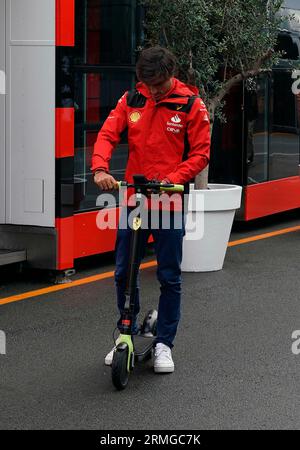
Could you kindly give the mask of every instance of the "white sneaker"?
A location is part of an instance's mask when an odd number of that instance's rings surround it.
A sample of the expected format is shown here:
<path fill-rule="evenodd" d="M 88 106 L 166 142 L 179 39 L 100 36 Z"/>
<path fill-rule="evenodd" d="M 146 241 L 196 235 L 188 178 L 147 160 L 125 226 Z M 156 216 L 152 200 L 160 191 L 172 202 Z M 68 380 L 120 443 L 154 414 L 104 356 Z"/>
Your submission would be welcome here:
<path fill-rule="evenodd" d="M 171 349 L 166 345 L 162 343 L 158 343 L 155 347 L 154 352 L 154 372 L 157 373 L 169 373 L 174 372 L 174 363 L 172 357 Z"/>
<path fill-rule="evenodd" d="M 109 366 L 113 365 L 112 364 L 114 353 L 119 342 L 119 337 L 116 341 L 116 346 L 114 346 L 110 352 L 106 355 L 105 360 L 105 365 Z"/>
<path fill-rule="evenodd" d="M 116 348 L 115 345 L 112 350 L 106 355 L 105 360 L 105 365 L 110 366 L 112 365 L 113 358 L 114 352 Z"/>

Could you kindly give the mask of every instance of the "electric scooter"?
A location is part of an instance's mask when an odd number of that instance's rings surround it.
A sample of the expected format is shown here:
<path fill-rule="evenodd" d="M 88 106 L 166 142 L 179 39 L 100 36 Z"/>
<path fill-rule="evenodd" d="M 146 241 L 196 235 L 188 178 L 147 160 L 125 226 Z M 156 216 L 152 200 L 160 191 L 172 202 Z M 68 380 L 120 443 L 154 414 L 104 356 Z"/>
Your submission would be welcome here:
<path fill-rule="evenodd" d="M 140 207 L 135 209 L 137 212 L 133 219 L 131 226 L 132 231 L 129 264 L 126 282 L 125 298 L 126 298 L 124 310 L 121 316 L 120 336 L 118 338 L 112 361 L 112 381 L 117 390 L 122 390 L 126 388 L 129 380 L 129 375 L 134 369 L 135 362 L 141 362 L 151 358 L 153 345 L 156 336 L 157 316 L 158 314 L 156 310 L 150 310 L 145 317 L 139 333 L 134 335 L 132 331 L 133 326 L 134 314 L 135 297 L 139 267 L 139 250 L 142 225 L 142 220 L 140 212 L 143 207 L 143 202 L 149 193 L 158 193 L 162 191 L 180 192 L 184 191 L 184 185 L 166 184 L 161 184 L 160 182 L 147 180 L 143 175 L 133 175 L 134 183 L 118 182 L 119 187 L 132 187 L 135 191 L 136 206 Z"/>

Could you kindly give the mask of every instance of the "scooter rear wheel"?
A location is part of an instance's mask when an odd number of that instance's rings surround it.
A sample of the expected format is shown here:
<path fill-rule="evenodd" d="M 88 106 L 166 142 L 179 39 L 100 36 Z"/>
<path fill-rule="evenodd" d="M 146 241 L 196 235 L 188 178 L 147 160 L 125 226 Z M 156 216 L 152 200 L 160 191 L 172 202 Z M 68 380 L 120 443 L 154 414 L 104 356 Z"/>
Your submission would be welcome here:
<path fill-rule="evenodd" d="M 121 390 L 125 389 L 128 383 L 129 378 L 129 374 L 127 369 L 128 357 L 128 346 L 123 344 L 122 346 L 118 347 L 114 353 L 112 364 L 112 381 L 117 390 Z"/>

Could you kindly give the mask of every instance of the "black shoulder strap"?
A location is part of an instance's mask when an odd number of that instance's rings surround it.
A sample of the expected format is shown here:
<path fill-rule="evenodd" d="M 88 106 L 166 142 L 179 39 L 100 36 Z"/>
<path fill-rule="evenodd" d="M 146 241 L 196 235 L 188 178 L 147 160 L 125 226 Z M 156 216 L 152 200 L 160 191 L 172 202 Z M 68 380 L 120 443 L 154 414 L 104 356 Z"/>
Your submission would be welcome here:
<path fill-rule="evenodd" d="M 196 99 L 201 97 L 198 95 L 194 95 L 190 97 L 187 105 L 185 111 L 188 114 L 190 112 Z"/>
<path fill-rule="evenodd" d="M 147 100 L 145 96 L 143 96 L 140 92 L 135 89 L 130 91 L 129 91 L 127 95 L 127 105 L 130 107 L 138 108 L 142 108 L 145 106 L 146 100 Z"/>
<path fill-rule="evenodd" d="M 184 151 L 182 161 L 183 159 L 183 161 L 187 159 L 190 148 L 190 145 L 188 139 L 187 130 L 185 133 Z M 200 96 L 199 95 L 195 95 L 190 97 L 188 102 L 186 111 L 188 114 L 191 110 L 196 98 L 200 98 Z"/>
<path fill-rule="evenodd" d="M 183 161 L 187 160 L 189 151 L 190 151 L 190 146 L 188 138 L 187 131 L 185 132 L 184 141 L 184 150 L 182 158 L 182 162 Z M 189 113 L 191 110 L 196 98 L 200 98 L 200 96 L 198 95 L 190 96 L 187 106 L 186 112 Z M 189 182 L 188 182 L 184 184 L 184 194 L 189 194 Z M 187 211 L 187 198 L 189 197 L 184 195 L 184 203 L 185 201 L 184 207 L 184 211 Z M 189 180 L 192 181 L 194 180 Z"/>
<path fill-rule="evenodd" d="M 190 182 L 184 184 L 183 207 L 185 214 L 188 210 L 188 196 L 190 189 Z M 188 138 L 187 131 L 185 132 L 184 141 L 184 150 L 182 158 L 182 162 L 188 159 L 188 154 L 190 150 L 190 146 Z M 191 110 L 196 99 L 201 97 L 199 95 L 195 95 L 190 97 L 187 106 L 186 113 L 188 114 Z M 192 181 L 194 180 L 189 180 Z"/>

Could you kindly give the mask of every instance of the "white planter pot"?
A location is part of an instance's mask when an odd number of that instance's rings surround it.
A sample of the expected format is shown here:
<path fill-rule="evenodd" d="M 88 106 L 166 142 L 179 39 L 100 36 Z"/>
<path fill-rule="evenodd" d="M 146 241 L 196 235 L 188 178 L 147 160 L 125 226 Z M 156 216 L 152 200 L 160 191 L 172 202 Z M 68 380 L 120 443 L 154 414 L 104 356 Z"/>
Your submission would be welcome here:
<path fill-rule="evenodd" d="M 194 190 L 194 185 L 190 184 L 190 190 L 186 228 L 186 233 L 183 244 L 183 251 L 182 272 L 199 272 L 216 271 L 222 269 L 236 209 L 240 208 L 242 190 L 242 186 L 219 184 L 209 184 L 208 189 L 202 190 Z"/>

